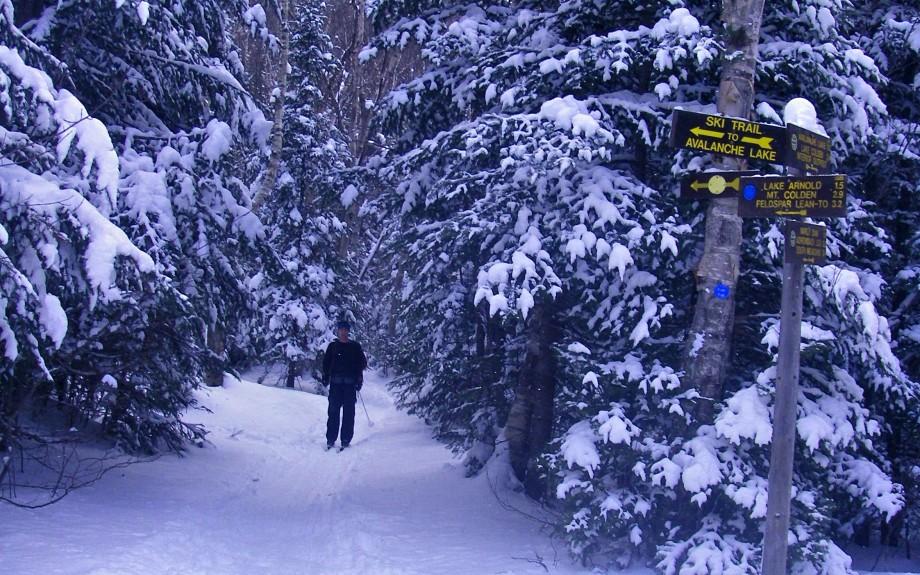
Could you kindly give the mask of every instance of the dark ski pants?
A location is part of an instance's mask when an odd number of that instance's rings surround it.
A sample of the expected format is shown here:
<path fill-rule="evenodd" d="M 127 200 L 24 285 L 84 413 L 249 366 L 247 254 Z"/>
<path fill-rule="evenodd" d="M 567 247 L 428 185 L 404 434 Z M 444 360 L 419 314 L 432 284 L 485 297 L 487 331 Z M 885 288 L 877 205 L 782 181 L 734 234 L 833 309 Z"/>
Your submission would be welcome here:
<path fill-rule="evenodd" d="M 343 445 L 351 443 L 354 431 L 355 409 L 357 399 L 355 386 L 345 384 L 334 384 L 330 386 L 327 427 L 326 436 L 327 444 L 333 444 L 339 435 L 340 417 L 341 411 L 341 441 Z"/>

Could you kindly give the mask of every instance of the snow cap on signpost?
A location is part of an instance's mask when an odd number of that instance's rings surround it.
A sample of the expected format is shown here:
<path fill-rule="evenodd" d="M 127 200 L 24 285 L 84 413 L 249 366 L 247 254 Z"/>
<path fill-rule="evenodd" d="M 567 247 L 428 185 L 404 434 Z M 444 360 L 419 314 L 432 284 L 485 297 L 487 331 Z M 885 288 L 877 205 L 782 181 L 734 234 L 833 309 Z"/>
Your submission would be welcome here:
<path fill-rule="evenodd" d="M 813 104 L 808 100 L 804 98 L 794 98 L 787 103 L 784 109 L 783 119 L 786 124 L 794 124 L 827 137 L 827 131 L 817 122 L 817 113 Z"/>

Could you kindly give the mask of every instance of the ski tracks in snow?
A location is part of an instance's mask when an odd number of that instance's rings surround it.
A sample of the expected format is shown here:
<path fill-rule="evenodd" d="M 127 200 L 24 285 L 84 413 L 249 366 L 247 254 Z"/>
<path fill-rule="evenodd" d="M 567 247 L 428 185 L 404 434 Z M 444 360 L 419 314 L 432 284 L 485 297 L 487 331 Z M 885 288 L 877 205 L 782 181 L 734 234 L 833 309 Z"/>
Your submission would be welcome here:
<path fill-rule="evenodd" d="M 187 418 L 207 425 L 210 443 L 205 449 L 192 448 L 185 458 L 164 457 L 152 463 L 133 466 L 72 494 L 56 505 L 38 510 L 0 509 L 0 569 L 6 575 L 41 573 L 48 575 L 249 575 L 255 573 L 286 575 L 421 575 L 587 573 L 569 562 L 561 543 L 552 541 L 537 523 L 502 507 L 494 498 L 486 478 L 466 479 L 461 466 L 418 419 L 397 411 L 381 377 L 371 373 L 362 392 L 375 427 L 369 427 L 360 400 L 356 412 L 356 434 L 351 448 L 340 453 L 323 450 L 327 401 L 324 397 L 227 378 L 225 387 L 202 392 L 202 401 L 213 413 L 195 412 Z M 509 493 L 516 506 L 528 506 L 524 499 Z"/>

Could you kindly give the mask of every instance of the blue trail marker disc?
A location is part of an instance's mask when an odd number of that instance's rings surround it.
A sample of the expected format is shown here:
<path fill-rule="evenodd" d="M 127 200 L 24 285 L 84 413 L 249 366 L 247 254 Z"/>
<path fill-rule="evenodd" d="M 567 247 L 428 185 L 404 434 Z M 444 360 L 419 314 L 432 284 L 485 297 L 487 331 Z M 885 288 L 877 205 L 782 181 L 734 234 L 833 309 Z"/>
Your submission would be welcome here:
<path fill-rule="evenodd" d="M 743 195 L 744 199 L 750 201 L 754 199 L 756 195 L 756 187 L 752 184 L 747 184 L 743 190 Z"/>
<path fill-rule="evenodd" d="M 718 283 L 714 288 L 713 294 L 715 298 L 720 299 L 728 299 L 730 294 L 730 287 L 727 285 L 722 283 Z"/>

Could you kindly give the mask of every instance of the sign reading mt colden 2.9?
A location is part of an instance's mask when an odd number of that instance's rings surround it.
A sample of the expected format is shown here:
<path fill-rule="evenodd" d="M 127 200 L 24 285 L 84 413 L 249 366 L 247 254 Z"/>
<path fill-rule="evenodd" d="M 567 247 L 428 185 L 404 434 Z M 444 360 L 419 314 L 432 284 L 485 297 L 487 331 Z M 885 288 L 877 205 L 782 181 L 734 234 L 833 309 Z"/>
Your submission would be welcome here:
<path fill-rule="evenodd" d="M 704 114 L 681 110 L 675 110 L 672 116 L 671 142 L 675 147 L 703 152 L 732 156 L 753 160 L 762 160 L 773 163 L 781 163 L 785 157 L 786 129 L 782 126 L 747 121 L 742 119 L 716 115 Z"/>
<path fill-rule="evenodd" d="M 788 216 L 811 217 L 846 217 L 846 176 L 838 174 L 813 176 L 757 176 L 740 178 L 741 196 L 738 207 L 738 215 L 742 217 L 765 217 Z"/>

